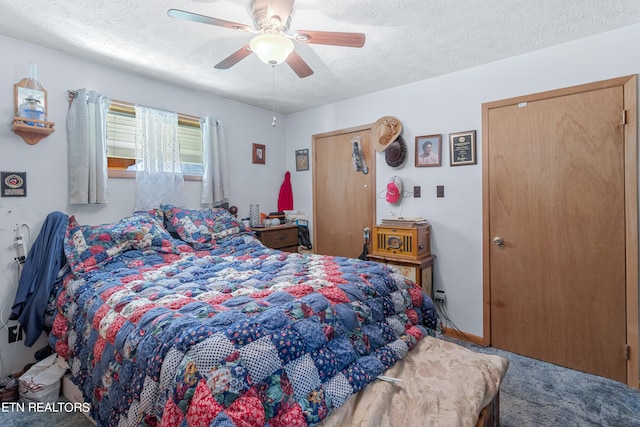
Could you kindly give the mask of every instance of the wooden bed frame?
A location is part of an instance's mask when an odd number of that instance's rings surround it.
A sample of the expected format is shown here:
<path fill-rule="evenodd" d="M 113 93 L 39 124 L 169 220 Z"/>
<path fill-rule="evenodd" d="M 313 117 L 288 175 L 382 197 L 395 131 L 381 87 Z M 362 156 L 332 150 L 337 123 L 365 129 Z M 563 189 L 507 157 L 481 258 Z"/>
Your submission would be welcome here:
<path fill-rule="evenodd" d="M 476 427 L 497 427 L 500 425 L 499 408 L 499 391 L 492 401 L 488 405 L 484 407 L 479 416 L 479 418 L 476 424 Z"/>

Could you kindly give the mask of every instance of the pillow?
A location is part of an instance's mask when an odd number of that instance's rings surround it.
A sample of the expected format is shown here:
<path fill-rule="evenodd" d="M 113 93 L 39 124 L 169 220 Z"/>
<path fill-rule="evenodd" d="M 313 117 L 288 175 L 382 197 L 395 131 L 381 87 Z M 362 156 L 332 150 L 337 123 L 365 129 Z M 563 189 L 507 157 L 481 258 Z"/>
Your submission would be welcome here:
<path fill-rule="evenodd" d="M 145 212 L 141 211 L 112 224 L 105 224 L 93 226 L 79 225 L 74 216 L 70 216 L 64 244 L 64 251 L 73 273 L 84 273 L 95 269 L 103 265 L 115 256 L 130 249 L 150 249 L 166 253 L 180 253 L 175 241 L 163 227 L 157 211 Z"/>
<path fill-rule="evenodd" d="M 113 233 L 119 236 L 130 243 L 132 249 L 151 249 L 165 253 L 180 253 L 176 248 L 176 243 L 167 230 L 164 228 L 163 223 L 162 211 L 156 210 L 151 211 L 142 211 L 136 212 L 130 216 L 121 220 L 113 226 Z"/>
<path fill-rule="evenodd" d="M 163 206 L 165 220 L 175 229 L 182 240 L 190 244 L 196 250 L 212 248 L 216 246 L 216 241 L 225 237 L 245 232 L 251 231 L 226 210 L 221 208 L 203 209 L 188 209 L 180 208 L 170 205 Z"/>

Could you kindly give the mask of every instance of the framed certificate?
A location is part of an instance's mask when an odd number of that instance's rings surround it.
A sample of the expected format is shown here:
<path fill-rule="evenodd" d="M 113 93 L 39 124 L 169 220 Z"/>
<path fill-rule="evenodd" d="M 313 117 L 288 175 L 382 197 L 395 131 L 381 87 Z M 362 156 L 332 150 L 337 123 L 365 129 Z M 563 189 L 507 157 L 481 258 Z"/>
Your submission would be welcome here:
<path fill-rule="evenodd" d="M 476 130 L 460 132 L 449 134 L 450 152 L 450 166 L 470 165 L 477 164 L 476 145 Z"/>
<path fill-rule="evenodd" d="M 1 179 L 2 197 L 26 197 L 27 193 L 26 180 L 26 172 L 1 172 Z"/>

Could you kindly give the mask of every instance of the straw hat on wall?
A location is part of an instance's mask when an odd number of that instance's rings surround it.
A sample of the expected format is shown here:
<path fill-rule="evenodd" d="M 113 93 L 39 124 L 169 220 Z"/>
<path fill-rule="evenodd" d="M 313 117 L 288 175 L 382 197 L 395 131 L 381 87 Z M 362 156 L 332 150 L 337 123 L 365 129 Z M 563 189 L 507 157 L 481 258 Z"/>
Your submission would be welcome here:
<path fill-rule="evenodd" d="M 402 123 L 396 117 L 390 116 L 384 116 L 375 122 L 373 127 L 374 149 L 378 152 L 383 152 L 391 143 L 395 141 L 402 131 Z"/>

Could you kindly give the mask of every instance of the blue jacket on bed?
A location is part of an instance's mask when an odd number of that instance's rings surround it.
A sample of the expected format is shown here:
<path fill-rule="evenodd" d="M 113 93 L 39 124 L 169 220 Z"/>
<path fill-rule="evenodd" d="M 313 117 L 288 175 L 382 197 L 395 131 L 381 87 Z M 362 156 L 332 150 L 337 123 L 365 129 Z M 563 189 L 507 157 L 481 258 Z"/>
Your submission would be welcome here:
<path fill-rule="evenodd" d="M 52 290 L 60 270 L 66 263 L 63 247 L 63 243 L 68 225 L 68 215 L 57 211 L 48 214 L 38 235 L 31 248 L 25 261 L 23 270 L 20 277 L 18 288 L 9 320 L 18 320 L 25 330 L 25 345 L 32 346 L 39 337 L 44 329 L 43 316 Z"/>

